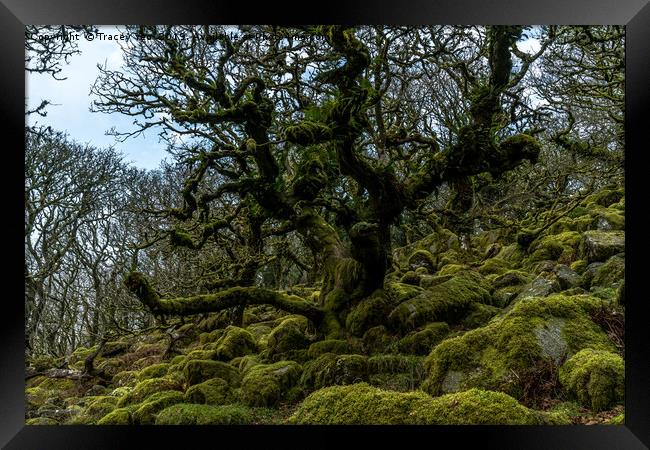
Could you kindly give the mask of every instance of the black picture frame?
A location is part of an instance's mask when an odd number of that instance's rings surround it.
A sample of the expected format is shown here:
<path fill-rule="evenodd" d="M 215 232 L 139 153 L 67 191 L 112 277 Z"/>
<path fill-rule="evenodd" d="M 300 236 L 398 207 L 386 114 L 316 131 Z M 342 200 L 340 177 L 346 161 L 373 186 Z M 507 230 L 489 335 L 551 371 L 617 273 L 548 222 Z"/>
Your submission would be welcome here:
<path fill-rule="evenodd" d="M 218 446 L 226 445 L 225 437 L 235 439 L 234 445 L 249 447 L 251 438 L 263 439 L 263 446 L 306 447 L 315 444 L 333 446 L 349 440 L 353 431 L 361 439 L 407 446 L 423 445 L 441 447 L 443 439 L 455 447 L 472 444 L 481 448 L 580 449 L 641 449 L 650 447 L 650 346 L 644 293 L 643 264 L 647 241 L 645 221 L 641 216 L 646 208 L 642 157 L 650 148 L 647 132 L 650 104 L 650 5 L 647 0 L 553 0 L 518 2 L 511 0 L 455 0 L 433 1 L 418 0 L 346 1 L 276 3 L 175 1 L 169 0 L 138 2 L 123 0 L 1 0 L 0 19 L 2 25 L 0 85 L 4 99 L 0 108 L 4 126 L 2 162 L 6 162 L 2 179 L 6 212 L 3 218 L 8 230 L 2 241 L 7 250 L 0 331 L 0 444 L 10 449 L 52 448 L 127 448 L 134 446 L 148 448 L 187 445 L 187 439 L 198 438 Z M 22 203 L 20 190 L 25 181 L 17 167 L 24 167 L 24 24 L 88 24 L 275 23 L 420 24 L 626 24 L 626 235 L 626 373 L 625 426 L 590 426 L 338 427 L 113 427 L 91 426 L 26 426 L 24 415 L 24 311 L 22 297 L 21 265 L 11 255 L 24 253 L 19 235 Z"/>

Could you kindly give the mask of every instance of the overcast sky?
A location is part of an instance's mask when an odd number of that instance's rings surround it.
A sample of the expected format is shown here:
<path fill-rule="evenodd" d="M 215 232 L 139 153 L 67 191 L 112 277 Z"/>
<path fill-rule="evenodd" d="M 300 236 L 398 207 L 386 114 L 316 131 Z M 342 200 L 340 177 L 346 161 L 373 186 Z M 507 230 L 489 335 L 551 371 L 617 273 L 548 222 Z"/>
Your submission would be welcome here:
<path fill-rule="evenodd" d="M 91 104 L 90 88 L 99 74 L 97 65 L 106 63 L 109 68 L 116 69 L 122 65 L 122 52 L 117 42 L 97 39 L 89 41 L 80 36 L 78 43 L 81 54 L 73 55 L 58 77 L 67 77 L 65 81 L 57 81 L 48 74 L 27 74 L 26 79 L 27 106 L 30 110 L 36 108 L 45 98 L 53 104 L 47 106 L 45 118 L 32 113 L 28 118 L 29 125 L 41 124 L 48 125 L 57 130 L 67 131 L 71 139 L 81 143 L 87 143 L 96 147 L 107 147 L 112 145 L 125 156 L 125 160 L 132 162 L 140 168 L 155 169 L 167 154 L 155 131 L 150 130 L 135 138 L 130 138 L 123 142 L 117 141 L 114 136 L 107 136 L 106 131 L 113 127 L 120 131 L 131 131 L 133 118 L 119 114 L 90 113 L 89 109 Z M 539 49 L 539 42 L 533 38 L 518 44 L 519 48 L 529 52 Z M 115 32 L 117 27 L 100 27 L 100 31 L 107 33 Z"/>
<path fill-rule="evenodd" d="M 28 122 L 32 125 L 36 124 L 49 125 L 56 130 L 67 131 L 71 139 L 81 143 L 87 143 L 100 148 L 112 145 L 125 156 L 125 161 L 130 161 L 140 168 L 152 169 L 157 167 L 162 159 L 167 156 L 162 142 L 158 142 L 157 133 L 150 131 L 136 138 L 130 138 L 124 142 L 117 142 L 114 136 L 107 136 L 105 132 L 114 126 L 120 131 L 133 130 L 132 118 L 118 114 L 91 113 L 89 109 L 91 104 L 90 88 L 99 74 L 97 65 L 106 63 L 109 68 L 119 68 L 122 63 L 121 49 L 116 41 L 88 41 L 81 37 L 78 42 L 81 54 L 73 55 L 58 77 L 66 77 L 66 80 L 58 81 L 48 74 L 26 74 L 26 92 L 28 109 L 33 109 L 46 99 L 53 103 L 46 108 L 47 117 L 41 117 L 35 114 L 28 115 Z M 116 27 L 99 27 L 101 32 L 110 33 Z"/>

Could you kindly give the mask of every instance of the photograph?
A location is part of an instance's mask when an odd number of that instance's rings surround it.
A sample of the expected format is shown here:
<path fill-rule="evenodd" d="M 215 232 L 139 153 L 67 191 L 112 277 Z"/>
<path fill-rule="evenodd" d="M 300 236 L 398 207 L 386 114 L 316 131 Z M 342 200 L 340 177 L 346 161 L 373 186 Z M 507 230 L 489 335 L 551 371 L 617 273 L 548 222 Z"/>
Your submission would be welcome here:
<path fill-rule="evenodd" d="M 461 425 L 626 426 L 626 380 L 626 25 L 520 25 L 25 25 L 24 242 L 24 424 L 51 425 Z"/>

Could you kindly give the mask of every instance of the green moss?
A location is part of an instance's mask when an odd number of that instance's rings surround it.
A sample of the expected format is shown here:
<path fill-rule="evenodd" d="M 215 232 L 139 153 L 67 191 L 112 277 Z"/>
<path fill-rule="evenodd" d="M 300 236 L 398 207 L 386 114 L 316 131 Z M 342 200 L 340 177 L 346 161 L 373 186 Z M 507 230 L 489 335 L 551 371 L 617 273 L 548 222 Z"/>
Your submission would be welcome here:
<path fill-rule="evenodd" d="M 625 423 L 625 413 L 622 413 L 618 415 L 609 420 L 609 422 L 607 422 L 607 424 L 612 425 L 624 425 Z"/>
<path fill-rule="evenodd" d="M 162 391 L 151 395 L 132 412 L 132 419 L 134 424 L 143 425 L 153 425 L 155 422 L 155 417 L 157 413 L 170 406 L 184 401 L 184 396 L 181 392 L 175 391 Z"/>
<path fill-rule="evenodd" d="M 345 340 L 333 339 L 326 339 L 328 340 L 319 341 L 314 343 L 309 347 L 308 352 L 309 357 L 313 359 L 325 353 L 344 354 L 348 354 L 354 352 L 355 348 L 352 344 Z"/>
<path fill-rule="evenodd" d="M 220 378 L 214 378 L 201 383 L 191 386 L 187 391 L 185 395 L 185 401 L 188 403 L 204 404 L 219 405 L 232 403 L 234 399 L 234 393 L 226 381 Z"/>
<path fill-rule="evenodd" d="M 519 245 L 515 243 L 503 247 L 500 252 L 495 257 L 508 262 L 513 266 L 520 265 L 525 255 L 523 251 Z"/>
<path fill-rule="evenodd" d="M 437 266 L 435 259 L 429 251 L 420 249 L 410 255 L 408 261 L 408 266 L 410 270 L 415 270 L 418 268 L 423 268 L 427 269 L 428 273 L 433 273 Z"/>
<path fill-rule="evenodd" d="M 389 283 L 386 287 L 386 291 L 389 298 L 391 304 L 396 305 L 416 296 L 425 290 L 421 288 L 416 286 L 402 283 Z"/>
<path fill-rule="evenodd" d="M 316 391 L 306 398 L 289 420 L 290 424 L 357 424 L 380 425 L 421 424 L 431 425 L 438 424 L 496 424 L 503 425 L 526 424 L 538 424 L 542 421 L 535 412 L 521 405 L 514 399 L 502 393 L 472 389 L 465 392 L 433 398 L 422 392 L 412 392 L 404 393 L 384 390 L 373 387 L 364 382 L 349 386 L 334 386 Z"/>
<path fill-rule="evenodd" d="M 94 424 L 99 420 L 110 413 L 115 409 L 119 399 L 117 397 L 109 396 L 99 396 L 88 402 L 83 411 L 70 422 L 70 424 L 83 424 L 85 425 Z"/>
<path fill-rule="evenodd" d="M 582 201 L 581 205 L 589 208 L 595 205 L 606 207 L 618 202 L 624 198 L 624 190 L 618 188 L 614 189 L 610 188 L 606 188 L 599 191 L 589 196 Z"/>
<path fill-rule="evenodd" d="M 591 320 L 590 314 L 600 308 L 600 300 L 587 296 L 571 296 L 555 295 L 547 297 L 523 300 L 514 305 L 510 311 L 493 319 L 485 326 L 468 332 L 460 336 L 446 339 L 435 347 L 427 359 L 428 377 L 421 387 L 433 395 L 475 387 L 502 391 L 516 397 L 522 394 L 519 374 L 545 357 L 558 362 L 565 354 L 570 356 L 586 347 L 614 350 L 613 345 L 601 328 Z"/>
<path fill-rule="evenodd" d="M 580 233 L 573 231 L 568 231 L 557 234 L 547 235 L 539 239 L 531 246 L 529 250 L 532 254 L 526 258 L 525 264 L 529 265 L 534 262 L 549 260 L 556 261 L 563 264 L 569 264 L 576 259 L 577 250 L 580 239 Z"/>
<path fill-rule="evenodd" d="M 604 264 L 598 267 L 590 283 L 591 286 L 610 287 L 618 287 L 625 277 L 625 261 L 622 257 L 614 256 L 607 260 Z"/>
<path fill-rule="evenodd" d="M 417 355 L 428 355 L 434 346 L 440 342 L 449 332 L 449 326 L 444 322 L 436 322 L 426 325 L 422 330 L 411 332 L 398 341 L 397 347 L 400 353 L 403 353 Z"/>
<path fill-rule="evenodd" d="M 622 358 L 617 354 L 611 352 L 586 348 L 577 353 L 560 368 L 560 381 L 567 391 L 585 405 L 589 407 L 594 411 L 602 411 L 622 401 L 624 396 L 624 363 Z"/>
<path fill-rule="evenodd" d="M 97 422 L 97 425 L 133 425 L 133 421 L 130 410 L 126 408 L 120 408 L 114 410 L 105 416 Z"/>
<path fill-rule="evenodd" d="M 180 403 L 169 407 L 161 411 L 157 416 L 155 424 L 158 425 L 243 425 L 250 424 L 253 419 L 249 409 L 240 405 L 225 405 L 221 406 L 197 404 L 184 404 Z"/>
<path fill-rule="evenodd" d="M 149 366 L 137 373 L 137 380 L 142 381 L 146 379 L 163 377 L 167 372 L 170 366 L 170 363 L 161 363 Z M 115 376 L 112 382 L 116 382 Z"/>
<path fill-rule="evenodd" d="M 438 273 L 439 276 L 454 275 L 458 273 L 468 269 L 468 265 L 450 263 L 441 267 Z"/>
<path fill-rule="evenodd" d="M 243 403 L 250 406 L 274 406 L 283 400 L 288 390 L 294 386 L 298 381 L 302 373 L 302 367 L 298 364 L 292 361 L 282 361 L 272 364 L 262 364 L 252 367 L 248 372 L 243 379 L 241 389 L 241 398 Z"/>
<path fill-rule="evenodd" d="M 408 332 L 428 323 L 439 321 L 452 322 L 461 318 L 469 309 L 471 304 L 475 302 L 486 303 L 491 303 L 492 299 L 490 292 L 491 287 L 479 273 L 467 271 L 461 273 L 449 280 L 433 287 L 417 296 L 398 305 L 388 316 L 389 325 L 394 329 L 404 332 Z"/>
<path fill-rule="evenodd" d="M 625 250 L 625 235 L 624 231 L 604 231 L 593 230 L 583 233 L 578 250 L 580 259 L 584 259 L 589 263 L 600 261 L 605 261 L 611 257 Z"/>
<path fill-rule="evenodd" d="M 178 382 L 165 378 L 154 378 L 150 379 L 147 379 L 137 384 L 134 389 L 130 391 L 119 399 L 117 406 L 122 407 L 142 402 L 148 397 L 158 392 L 172 390 L 181 390 L 182 386 Z"/>
<path fill-rule="evenodd" d="M 283 319 L 279 325 L 272 330 L 268 337 L 267 346 L 271 354 L 281 354 L 293 350 L 306 348 L 310 343 L 307 335 L 307 331 L 309 324 L 307 319 L 302 316 L 292 315 Z"/>
<path fill-rule="evenodd" d="M 400 283 L 418 286 L 420 283 L 421 276 L 414 271 L 407 271 L 400 279 Z"/>
<path fill-rule="evenodd" d="M 52 418 L 46 417 L 35 417 L 26 420 L 25 424 L 29 426 L 36 425 L 47 425 L 45 426 L 54 425 L 58 425 L 59 423 L 58 421 Z"/>
<path fill-rule="evenodd" d="M 362 345 L 364 352 L 368 354 L 381 353 L 387 353 L 394 349 L 396 344 L 395 337 L 382 325 L 374 327 L 367 330 L 362 337 Z M 356 352 L 347 352 L 351 354 Z M 332 353 L 338 353 L 337 351 Z"/>
<path fill-rule="evenodd" d="M 473 303 L 467 315 L 462 319 L 461 324 L 468 329 L 473 329 L 485 325 L 490 319 L 498 314 L 502 310 L 499 308 L 494 306 L 477 303 Z"/>
<path fill-rule="evenodd" d="M 202 344 L 206 344 L 218 341 L 223 335 L 225 330 L 221 329 L 217 329 L 210 332 L 201 333 L 199 336 L 199 342 Z"/>
<path fill-rule="evenodd" d="M 357 336 L 362 336 L 369 328 L 383 324 L 387 316 L 390 312 L 391 307 L 386 295 L 381 289 L 373 293 L 370 297 L 363 300 L 352 308 L 346 319 L 346 330 Z"/>
<path fill-rule="evenodd" d="M 203 382 L 213 378 L 221 378 L 227 381 L 231 386 L 238 386 L 242 378 L 238 369 L 230 365 L 220 361 L 196 360 L 192 360 L 185 363 L 184 372 L 186 382 L 189 386 Z"/>
<path fill-rule="evenodd" d="M 492 281 L 492 285 L 496 288 L 501 288 L 509 286 L 516 286 L 525 284 L 531 281 L 531 279 L 528 273 L 518 270 L 509 270 L 504 273 L 496 278 Z"/>
<path fill-rule="evenodd" d="M 302 385 L 309 389 L 319 389 L 326 386 L 341 384 L 350 384 L 362 381 L 367 381 L 369 374 L 368 359 L 361 355 L 336 355 L 331 353 L 327 353 L 314 360 L 308 361 L 304 366 L 304 370 L 300 381 Z"/>
<path fill-rule="evenodd" d="M 587 267 L 587 261 L 581 259 L 574 262 L 570 265 L 571 270 L 572 270 L 579 274 L 582 274 Z"/>
<path fill-rule="evenodd" d="M 216 359 L 224 361 L 229 361 L 236 357 L 256 353 L 258 349 L 256 342 L 252 334 L 248 330 L 233 326 L 228 326 L 225 331 L 225 333 L 216 343 L 216 349 L 214 357 Z"/>
<path fill-rule="evenodd" d="M 487 260 L 478 268 L 478 272 L 484 275 L 493 274 L 502 274 L 511 269 L 511 265 L 506 261 L 499 258 L 492 258 Z"/>

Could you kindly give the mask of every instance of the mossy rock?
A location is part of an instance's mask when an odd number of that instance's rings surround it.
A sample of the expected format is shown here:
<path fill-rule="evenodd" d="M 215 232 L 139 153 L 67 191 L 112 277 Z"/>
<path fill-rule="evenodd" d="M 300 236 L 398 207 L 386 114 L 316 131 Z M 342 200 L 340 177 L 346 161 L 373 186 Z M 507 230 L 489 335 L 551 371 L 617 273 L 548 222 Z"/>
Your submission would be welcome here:
<path fill-rule="evenodd" d="M 94 424 L 102 418 L 115 410 L 119 399 L 113 396 L 100 396 L 95 398 L 86 405 L 83 411 L 70 422 L 72 424 L 80 424 L 87 425 Z"/>
<path fill-rule="evenodd" d="M 189 360 L 184 367 L 184 374 L 186 382 L 188 386 L 201 383 L 213 378 L 221 378 L 225 380 L 232 386 L 238 386 L 241 381 L 241 375 L 238 369 L 226 363 L 220 361 L 204 360 Z"/>
<path fill-rule="evenodd" d="M 530 276 L 525 272 L 518 270 L 509 270 L 504 273 L 500 275 L 492 281 L 492 285 L 497 289 L 505 287 L 522 285 L 527 283 L 531 281 Z"/>
<path fill-rule="evenodd" d="M 384 325 L 378 325 L 367 330 L 362 337 L 362 347 L 364 352 L 368 354 L 381 353 L 386 353 L 391 351 L 395 346 L 395 338 L 387 329 Z M 347 352 L 351 354 L 355 352 Z M 334 352 L 340 354 L 339 352 Z"/>
<path fill-rule="evenodd" d="M 359 355 L 336 355 L 331 353 L 327 353 L 314 360 L 305 363 L 303 372 L 300 382 L 306 389 L 318 389 L 328 386 L 342 384 L 351 384 L 368 380 L 369 374 L 368 360 L 365 356 Z"/>
<path fill-rule="evenodd" d="M 296 385 L 302 373 L 302 367 L 294 361 L 281 361 L 273 364 L 262 364 L 252 367 L 244 377 L 242 381 L 241 392 L 241 398 L 243 403 L 249 406 L 254 406 L 267 407 L 274 406 L 283 401 L 287 391 Z"/>
<path fill-rule="evenodd" d="M 576 260 L 578 246 L 580 242 L 580 233 L 573 231 L 562 232 L 562 233 L 543 236 L 534 242 L 529 249 L 530 255 L 524 260 L 524 265 L 529 266 L 535 262 L 549 260 L 556 261 L 563 264 L 569 264 Z"/>
<path fill-rule="evenodd" d="M 253 419 L 249 408 L 239 405 L 217 405 L 189 404 L 180 403 L 171 406 L 163 410 L 157 415 L 155 425 L 243 425 L 250 424 Z"/>
<path fill-rule="evenodd" d="M 449 332 L 449 327 L 447 323 L 443 322 L 435 322 L 427 325 L 421 330 L 411 332 L 398 341 L 397 348 L 400 353 L 416 355 L 428 355 L 434 346 L 438 344 Z"/>
<path fill-rule="evenodd" d="M 293 350 L 303 349 L 308 347 L 310 343 L 310 339 L 308 336 L 308 329 L 309 325 L 308 321 L 304 316 L 293 315 L 285 318 L 281 321 L 279 325 L 272 330 L 268 337 L 267 343 L 267 347 L 271 354 L 281 354 Z"/>
<path fill-rule="evenodd" d="M 325 353 L 344 354 L 353 353 L 356 348 L 351 343 L 346 340 L 334 339 L 327 339 L 325 340 L 316 342 L 310 345 L 308 352 L 310 358 L 314 359 Z"/>
<path fill-rule="evenodd" d="M 176 391 L 161 391 L 163 392 L 158 392 L 146 398 L 146 400 L 137 406 L 137 409 L 134 409 L 131 416 L 134 424 L 141 425 L 153 425 L 155 422 L 156 414 L 166 408 L 170 406 L 184 401 L 184 397 L 183 393 Z"/>
<path fill-rule="evenodd" d="M 494 306 L 477 303 L 473 303 L 470 308 L 466 316 L 462 319 L 461 323 L 465 329 L 473 329 L 485 325 L 488 321 L 501 312 L 500 308 Z"/>
<path fill-rule="evenodd" d="M 258 349 L 256 341 L 253 335 L 247 330 L 233 326 L 228 326 L 225 331 L 224 335 L 216 342 L 216 348 L 214 356 L 215 359 L 223 361 L 229 361 L 236 357 L 256 353 Z"/>
<path fill-rule="evenodd" d="M 440 268 L 437 274 L 440 276 L 455 275 L 468 269 L 469 269 L 469 266 L 462 264 L 458 264 L 450 263 L 446 264 Z"/>
<path fill-rule="evenodd" d="M 409 392 L 405 393 L 383 390 L 364 383 L 347 386 L 334 386 L 317 391 L 308 396 L 289 419 L 290 424 L 387 425 L 421 424 L 426 425 L 473 425 L 477 424 L 508 425 L 539 424 L 543 423 L 540 414 L 521 405 L 513 398 L 503 393 L 472 389 L 462 393 L 450 394 L 434 398 L 423 392 Z"/>
<path fill-rule="evenodd" d="M 160 378 L 167 374 L 170 364 L 168 363 L 160 363 L 149 366 L 138 372 L 136 376 L 138 381 L 142 381 L 146 379 L 156 378 Z M 112 382 L 116 382 L 115 376 Z"/>
<path fill-rule="evenodd" d="M 495 257 L 508 262 L 514 267 L 520 265 L 523 260 L 525 256 L 524 252 L 518 244 L 514 243 L 503 247 L 500 251 Z"/>
<path fill-rule="evenodd" d="M 579 253 L 580 259 L 585 259 L 588 263 L 597 262 L 602 262 L 619 253 L 624 252 L 625 248 L 625 235 L 624 231 L 604 231 L 593 230 L 583 233 L 579 248 Z"/>
<path fill-rule="evenodd" d="M 420 287 L 402 283 L 389 283 L 386 287 L 386 292 L 390 301 L 391 305 L 396 305 L 401 303 L 414 297 L 425 290 Z"/>
<path fill-rule="evenodd" d="M 561 290 L 561 287 L 556 275 L 551 273 L 545 273 L 541 274 L 531 282 L 523 286 L 516 298 L 516 302 L 530 298 L 545 297 L 557 292 Z"/>
<path fill-rule="evenodd" d="M 625 259 L 619 256 L 614 256 L 610 258 L 602 265 L 597 268 L 590 283 L 590 287 L 596 286 L 601 287 L 611 287 L 618 288 L 624 279 L 625 275 Z"/>
<path fill-rule="evenodd" d="M 150 396 L 158 392 L 173 390 L 182 390 L 182 386 L 177 382 L 168 378 L 151 378 L 140 382 L 130 391 L 119 399 L 117 406 L 121 408 L 133 404 L 140 403 Z"/>
<path fill-rule="evenodd" d="M 492 299 L 490 292 L 491 287 L 479 273 L 466 271 L 459 274 L 450 280 L 440 284 L 397 306 L 388 316 L 388 322 L 391 328 L 403 332 L 409 332 L 430 322 L 453 322 L 462 318 L 469 309 L 471 304 L 475 302 L 484 303 L 491 303 Z"/>
<path fill-rule="evenodd" d="M 191 403 L 202 404 L 219 405 L 231 403 L 235 400 L 235 396 L 232 390 L 226 381 L 220 378 L 213 378 L 206 381 L 189 387 L 185 395 L 185 403 Z"/>
<path fill-rule="evenodd" d="M 436 346 L 427 358 L 428 376 L 421 388 L 434 395 L 458 391 L 474 387 L 502 391 L 518 398 L 523 393 L 518 374 L 546 359 L 558 365 L 563 358 L 589 347 L 604 350 L 615 351 L 614 346 L 602 328 L 592 321 L 591 314 L 601 308 L 602 300 L 585 295 L 573 296 L 554 295 L 549 297 L 528 299 L 515 304 L 512 309 L 492 319 L 486 326 L 469 331 L 460 336 L 446 339 Z"/>
<path fill-rule="evenodd" d="M 48 426 L 53 425 L 59 425 L 58 421 L 52 418 L 46 417 L 33 417 L 35 418 L 26 419 L 25 424 L 29 426 L 36 425 L 44 425 Z"/>
<path fill-rule="evenodd" d="M 419 286 L 421 278 L 421 275 L 417 273 L 414 271 L 407 271 L 400 279 L 400 283 L 407 284 L 415 286 Z"/>
<path fill-rule="evenodd" d="M 218 329 L 208 332 L 204 332 L 199 335 L 199 344 L 207 344 L 211 343 L 216 342 L 222 337 L 225 331 L 224 329 Z"/>
<path fill-rule="evenodd" d="M 430 289 L 435 286 L 451 279 L 455 275 L 424 275 L 420 277 L 420 286 L 424 289 Z"/>
<path fill-rule="evenodd" d="M 27 365 L 32 367 L 35 372 L 40 372 L 44 371 L 48 369 L 59 367 L 64 361 L 64 357 L 56 357 L 48 355 L 35 355 L 37 356 L 32 356 L 26 359 Z"/>
<path fill-rule="evenodd" d="M 484 275 L 492 274 L 496 274 L 500 275 L 506 272 L 513 267 L 506 261 L 499 258 L 492 258 L 487 260 L 478 268 L 478 272 Z"/>
<path fill-rule="evenodd" d="M 352 308 L 346 319 L 346 329 L 356 336 L 362 336 L 369 328 L 383 324 L 391 310 L 391 306 L 384 291 L 380 290 L 374 293 L 369 297 L 360 302 Z"/>
<path fill-rule="evenodd" d="M 582 274 L 586 268 L 587 268 L 588 264 L 586 260 L 577 260 L 570 265 L 571 270 L 572 270 L 579 274 Z"/>
<path fill-rule="evenodd" d="M 131 411 L 127 408 L 119 408 L 114 410 L 102 418 L 97 422 L 97 425 L 133 425 L 134 423 L 132 418 Z"/>
<path fill-rule="evenodd" d="M 612 406 L 623 401 L 625 388 L 624 371 L 624 361 L 619 355 L 608 351 L 586 348 L 577 353 L 563 364 L 559 371 L 560 381 L 567 391 L 576 398 L 584 405 L 589 407 L 596 412 L 608 409 Z"/>
<path fill-rule="evenodd" d="M 434 257 L 429 251 L 420 249 L 421 250 L 417 250 L 409 256 L 408 263 L 409 270 L 414 271 L 419 268 L 425 268 L 429 273 L 433 273 L 436 269 L 437 265 Z"/>

